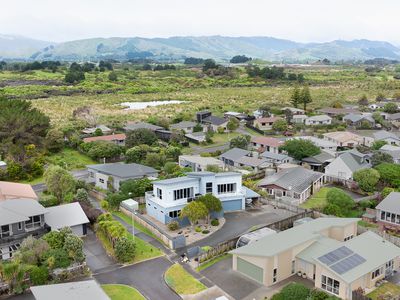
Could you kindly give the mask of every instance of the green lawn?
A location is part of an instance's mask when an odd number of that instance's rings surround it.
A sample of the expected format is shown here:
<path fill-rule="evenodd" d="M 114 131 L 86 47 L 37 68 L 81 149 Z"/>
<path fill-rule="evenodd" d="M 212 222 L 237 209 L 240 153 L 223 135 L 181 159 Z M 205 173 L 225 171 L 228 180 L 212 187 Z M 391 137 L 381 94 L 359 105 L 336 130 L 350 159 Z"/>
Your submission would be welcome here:
<path fill-rule="evenodd" d="M 163 252 L 159 249 L 137 237 L 135 237 L 136 251 L 136 253 L 133 261 L 129 262 L 131 263 L 135 263 L 153 258 L 158 257 L 163 255 Z M 96 234 L 108 254 L 114 257 L 115 257 L 114 250 L 111 244 L 101 231 L 97 231 Z M 133 237 L 130 233 L 127 238 L 133 239 Z"/>
<path fill-rule="evenodd" d="M 76 150 L 68 148 L 66 148 L 62 150 L 64 151 L 58 152 L 60 153 L 53 154 L 46 158 L 46 161 L 50 164 L 59 165 L 65 167 L 69 170 L 73 170 L 84 169 L 86 168 L 86 165 L 95 164 L 96 164 L 96 162 L 87 156 L 81 153 Z"/>
<path fill-rule="evenodd" d="M 397 285 L 390 282 L 388 282 L 384 284 L 377 288 L 372 292 L 367 295 L 369 297 L 373 300 L 384 299 L 390 299 L 390 297 L 393 297 L 400 296 L 400 286 Z M 389 296 L 387 298 L 383 298 L 381 297 L 385 295 Z"/>
<path fill-rule="evenodd" d="M 327 194 L 330 189 L 331 188 L 325 187 L 323 187 L 315 194 L 304 203 L 301 204 L 301 207 L 308 209 L 313 209 L 321 211 L 327 204 L 327 200 L 326 198 Z"/>
<path fill-rule="evenodd" d="M 227 254 L 226 252 L 226 254 L 219 256 L 210 260 L 205 263 L 200 265 L 196 270 L 199 272 L 203 270 L 208 268 L 218 262 L 231 257 L 231 254 Z"/>
<path fill-rule="evenodd" d="M 111 299 L 112 300 L 145 300 L 145 297 L 140 294 L 140 292 L 130 286 L 117 284 L 106 284 L 101 286 L 106 293 Z"/>
<path fill-rule="evenodd" d="M 196 294 L 208 288 L 200 282 L 187 272 L 180 264 L 175 264 L 166 271 L 165 276 L 165 280 L 168 285 L 177 293 L 181 295 L 185 295 Z"/>
<path fill-rule="evenodd" d="M 119 217 L 125 221 L 127 223 L 133 226 L 137 229 L 141 231 L 149 236 L 154 238 L 158 240 L 159 242 L 163 243 L 163 241 L 156 236 L 151 230 L 145 227 L 139 223 L 135 221 L 134 221 L 128 216 L 121 212 L 114 212 L 113 214 Z"/>

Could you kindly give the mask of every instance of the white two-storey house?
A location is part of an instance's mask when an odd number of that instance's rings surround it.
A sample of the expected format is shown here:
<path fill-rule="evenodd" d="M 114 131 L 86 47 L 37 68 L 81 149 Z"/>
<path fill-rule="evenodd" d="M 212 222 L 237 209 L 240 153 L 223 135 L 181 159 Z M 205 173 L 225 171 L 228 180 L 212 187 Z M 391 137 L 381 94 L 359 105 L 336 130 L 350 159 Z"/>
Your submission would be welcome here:
<path fill-rule="evenodd" d="M 197 197 L 210 193 L 221 200 L 223 208 L 223 212 L 243 210 L 245 206 L 246 195 L 249 195 L 248 189 L 242 186 L 242 177 L 241 173 L 231 172 L 216 173 L 210 172 L 193 172 L 186 175 L 188 176 L 156 181 L 153 184 L 153 191 L 147 192 L 145 196 L 146 202 L 147 214 L 152 217 L 165 224 L 175 220 L 179 221 L 182 224 L 188 224 L 188 220 L 180 220 L 179 216 L 181 209 L 191 201 L 195 201 Z"/>

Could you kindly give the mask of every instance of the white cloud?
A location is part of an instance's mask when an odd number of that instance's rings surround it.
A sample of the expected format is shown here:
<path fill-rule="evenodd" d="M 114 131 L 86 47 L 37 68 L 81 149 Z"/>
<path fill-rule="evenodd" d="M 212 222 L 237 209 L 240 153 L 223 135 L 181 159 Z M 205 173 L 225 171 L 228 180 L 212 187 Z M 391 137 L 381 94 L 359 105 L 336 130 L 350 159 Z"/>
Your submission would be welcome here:
<path fill-rule="evenodd" d="M 377 40 L 386 40 L 400 44 L 400 38 L 398 34 L 400 27 L 400 20 L 397 15 L 400 10 L 400 1 L 392 0 L 341 0 L 329 1 L 307 0 L 246 0 L 124 0 L 0 0 L 2 15 L 0 19 L 0 34 L 17 34 L 46 40 L 59 41 L 96 37 L 126 36 L 162 37 L 186 35 L 272 36 L 306 42 L 315 41 L 327 41 L 335 39 L 346 39 L 365 38 Z"/>

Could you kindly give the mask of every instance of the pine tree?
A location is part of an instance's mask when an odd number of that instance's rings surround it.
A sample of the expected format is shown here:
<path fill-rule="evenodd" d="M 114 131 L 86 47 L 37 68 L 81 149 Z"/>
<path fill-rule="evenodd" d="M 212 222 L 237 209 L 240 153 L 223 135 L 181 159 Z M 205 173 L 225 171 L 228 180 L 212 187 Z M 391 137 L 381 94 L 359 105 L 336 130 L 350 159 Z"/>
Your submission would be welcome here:
<path fill-rule="evenodd" d="M 312 99 L 309 88 L 306 84 L 306 86 L 304 86 L 300 94 L 300 103 L 302 103 L 304 107 L 304 111 L 306 111 L 307 105 L 307 104 L 312 102 Z"/>
<path fill-rule="evenodd" d="M 297 108 L 297 107 L 300 102 L 300 91 L 298 87 L 296 86 L 294 89 L 290 99 L 291 104 L 292 102 L 293 107 Z"/>

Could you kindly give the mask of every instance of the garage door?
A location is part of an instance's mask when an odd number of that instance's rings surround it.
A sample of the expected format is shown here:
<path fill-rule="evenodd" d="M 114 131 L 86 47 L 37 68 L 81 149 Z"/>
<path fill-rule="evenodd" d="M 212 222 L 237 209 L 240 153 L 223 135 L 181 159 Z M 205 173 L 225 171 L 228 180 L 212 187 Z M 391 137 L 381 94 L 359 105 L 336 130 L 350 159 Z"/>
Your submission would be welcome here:
<path fill-rule="evenodd" d="M 255 280 L 259 282 L 259 283 L 263 283 L 263 269 L 253 264 L 238 257 L 237 260 L 237 270 L 242 273 Z"/>
<path fill-rule="evenodd" d="M 223 210 L 224 212 L 235 211 L 242 210 L 242 199 L 238 199 L 236 200 L 222 201 Z"/>

